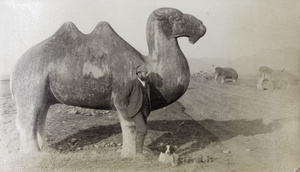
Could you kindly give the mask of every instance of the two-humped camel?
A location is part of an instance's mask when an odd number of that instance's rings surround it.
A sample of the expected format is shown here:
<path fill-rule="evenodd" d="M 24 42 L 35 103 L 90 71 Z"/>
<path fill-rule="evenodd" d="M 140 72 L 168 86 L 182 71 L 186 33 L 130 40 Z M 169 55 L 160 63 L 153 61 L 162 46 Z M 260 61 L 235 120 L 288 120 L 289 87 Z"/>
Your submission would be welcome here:
<path fill-rule="evenodd" d="M 126 83 L 135 78 L 135 66 L 145 64 L 150 71 L 149 76 L 151 87 L 151 98 L 152 110 L 164 107 L 179 99 L 185 92 L 189 84 L 190 73 L 188 63 L 177 42 L 177 38 L 186 36 L 193 45 L 197 40 L 205 34 L 206 29 L 202 22 L 189 14 L 184 14 L 177 9 L 169 8 L 161 8 L 154 11 L 149 17 L 147 24 L 147 39 L 149 55 L 145 56 L 141 54 L 118 35 L 107 22 L 100 22 L 90 34 L 84 34 L 79 31 L 74 24 L 70 22 L 63 24 L 55 34 L 31 48 L 18 59 L 11 78 L 11 90 L 17 109 L 17 125 L 20 135 L 20 149 L 25 152 L 35 152 L 41 150 L 41 146 L 45 141 L 45 121 L 49 106 L 55 103 L 61 103 L 69 105 L 99 109 L 117 109 L 122 131 L 123 141 L 122 156 L 132 156 L 135 151 L 135 128 L 132 120 L 123 117 L 118 96 Z"/>

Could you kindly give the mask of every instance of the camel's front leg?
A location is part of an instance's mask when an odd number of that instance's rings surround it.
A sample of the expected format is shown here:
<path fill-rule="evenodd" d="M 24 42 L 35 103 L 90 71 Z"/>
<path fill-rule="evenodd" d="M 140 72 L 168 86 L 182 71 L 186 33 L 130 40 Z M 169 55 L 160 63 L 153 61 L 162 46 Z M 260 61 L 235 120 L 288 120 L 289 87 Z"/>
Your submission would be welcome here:
<path fill-rule="evenodd" d="M 226 82 L 225 81 L 225 77 L 222 77 L 221 82 L 222 83 Z"/>
<path fill-rule="evenodd" d="M 215 81 L 217 84 L 217 79 L 219 76 L 218 72 L 215 76 Z"/>
<path fill-rule="evenodd" d="M 259 90 L 263 90 L 262 84 L 264 80 L 264 77 L 262 76 L 258 76 L 258 80 L 257 87 Z"/>
<path fill-rule="evenodd" d="M 122 136 L 123 142 L 122 149 L 121 153 L 122 157 L 134 157 L 135 155 L 135 136 L 136 132 L 135 130 L 135 126 L 131 118 L 124 118 L 121 111 L 119 110 L 117 110 L 121 126 L 122 132 Z"/>

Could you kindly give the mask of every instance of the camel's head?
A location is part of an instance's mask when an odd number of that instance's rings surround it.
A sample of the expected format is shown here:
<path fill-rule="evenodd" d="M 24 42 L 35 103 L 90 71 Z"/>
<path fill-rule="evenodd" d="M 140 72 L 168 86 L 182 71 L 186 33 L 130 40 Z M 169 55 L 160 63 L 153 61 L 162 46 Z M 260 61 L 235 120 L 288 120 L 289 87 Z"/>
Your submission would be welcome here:
<path fill-rule="evenodd" d="M 220 67 L 216 67 L 215 70 L 215 74 L 221 73 L 222 68 Z"/>
<path fill-rule="evenodd" d="M 169 37 L 181 37 L 185 36 L 189 38 L 189 42 L 193 44 L 198 41 L 198 39 L 204 35 L 206 31 L 206 27 L 203 25 L 202 21 L 199 20 L 193 16 L 188 14 L 184 14 L 180 11 L 176 9 L 170 8 L 161 8 L 154 11 L 153 15 L 155 19 L 161 22 L 161 27 L 164 33 Z"/>

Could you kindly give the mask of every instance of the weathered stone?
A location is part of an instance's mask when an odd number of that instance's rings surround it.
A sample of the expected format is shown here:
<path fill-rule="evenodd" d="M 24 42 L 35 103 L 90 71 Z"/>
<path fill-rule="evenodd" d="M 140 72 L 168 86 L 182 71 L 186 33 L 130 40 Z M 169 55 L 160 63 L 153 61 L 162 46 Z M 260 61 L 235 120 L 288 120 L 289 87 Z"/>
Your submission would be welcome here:
<path fill-rule="evenodd" d="M 225 154 L 227 154 L 231 152 L 228 150 L 225 150 L 221 151 Z"/>
<path fill-rule="evenodd" d="M 121 124 L 131 122 L 126 118 L 122 118 L 125 114 L 123 102 L 121 100 L 122 91 L 125 85 L 136 76 L 135 70 L 138 65 L 145 64 L 149 71 L 149 85 L 151 90 L 151 104 L 152 110 L 162 108 L 172 103 L 177 100 L 184 94 L 188 87 L 190 79 L 190 73 L 188 64 L 186 58 L 182 52 L 176 38 L 184 36 L 188 37 L 190 43 L 194 44 L 200 38 L 205 34 L 206 29 L 202 22 L 193 16 L 182 12 L 173 8 L 159 8 L 151 13 L 147 21 L 147 40 L 149 55 L 143 55 L 135 49 L 120 37 L 107 22 L 100 22 L 90 34 L 84 34 L 78 30 L 76 26 L 70 22 L 63 24 L 52 36 L 26 51 L 19 59 L 14 69 L 11 82 L 14 99 L 18 100 L 16 105 L 19 112 L 27 112 L 27 114 L 17 114 L 21 124 L 27 124 L 19 126 L 20 130 L 25 131 L 30 131 L 33 133 L 20 132 L 21 136 L 21 149 L 37 151 L 39 150 L 37 138 L 31 136 L 36 135 L 36 131 L 29 128 L 34 128 L 39 125 L 44 128 L 44 123 L 38 123 L 37 118 L 46 116 L 46 112 L 51 105 L 58 102 L 74 106 L 88 107 L 96 109 L 117 109 L 119 115 Z M 129 156 L 135 152 L 134 135 L 131 125 L 121 125 L 123 134 L 130 133 L 127 135 L 123 135 L 123 143 L 122 155 Z M 76 114 L 83 112 L 82 109 L 72 109 L 70 108 L 67 113 Z M 49 97 L 56 99 L 53 102 Z M 105 110 L 104 115 L 110 112 Z M 39 110 L 40 114 L 36 113 Z"/>

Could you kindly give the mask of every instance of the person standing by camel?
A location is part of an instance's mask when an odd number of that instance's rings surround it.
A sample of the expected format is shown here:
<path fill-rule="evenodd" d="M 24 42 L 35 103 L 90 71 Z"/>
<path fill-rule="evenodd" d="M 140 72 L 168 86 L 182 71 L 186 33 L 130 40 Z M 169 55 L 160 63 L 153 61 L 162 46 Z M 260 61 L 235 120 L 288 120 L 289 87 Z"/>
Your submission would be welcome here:
<path fill-rule="evenodd" d="M 143 148 L 144 142 L 147 132 L 147 119 L 151 111 L 150 96 L 150 90 L 148 82 L 148 72 L 147 68 L 143 65 L 139 65 L 136 69 L 136 79 L 132 80 L 125 86 L 124 91 L 121 98 L 122 104 L 125 105 L 125 109 L 127 109 L 126 117 L 128 118 L 132 118 L 136 128 L 135 145 L 136 143 L 136 157 L 143 157 Z"/>

